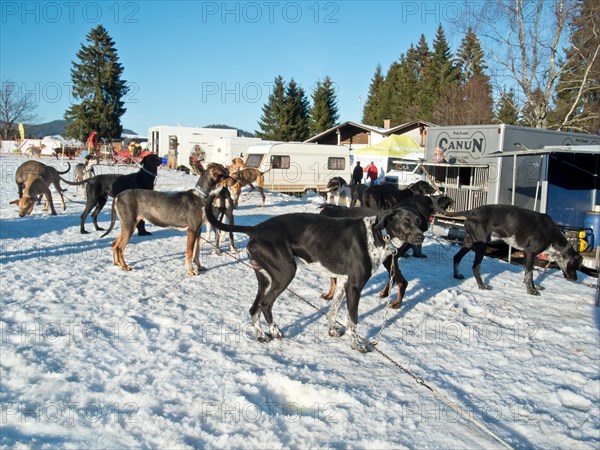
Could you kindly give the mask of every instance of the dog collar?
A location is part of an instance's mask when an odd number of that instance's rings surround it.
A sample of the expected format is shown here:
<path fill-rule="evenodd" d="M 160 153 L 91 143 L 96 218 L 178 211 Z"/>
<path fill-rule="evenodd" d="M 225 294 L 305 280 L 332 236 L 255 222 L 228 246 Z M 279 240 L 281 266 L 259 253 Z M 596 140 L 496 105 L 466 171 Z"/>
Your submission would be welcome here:
<path fill-rule="evenodd" d="M 381 231 L 382 237 L 387 246 L 389 247 L 392 253 L 392 254 L 396 254 L 398 249 L 392 242 L 392 240 L 385 227 L 381 227 Z"/>
<path fill-rule="evenodd" d="M 196 185 L 195 184 L 194 188 L 203 198 L 207 198 L 208 196 L 208 194 L 206 193 Z"/>
<path fill-rule="evenodd" d="M 158 176 L 157 172 L 156 174 L 151 172 L 152 171 L 147 170 L 145 167 L 141 166 L 140 165 L 140 169 L 144 172 L 154 177 L 156 177 Z"/>

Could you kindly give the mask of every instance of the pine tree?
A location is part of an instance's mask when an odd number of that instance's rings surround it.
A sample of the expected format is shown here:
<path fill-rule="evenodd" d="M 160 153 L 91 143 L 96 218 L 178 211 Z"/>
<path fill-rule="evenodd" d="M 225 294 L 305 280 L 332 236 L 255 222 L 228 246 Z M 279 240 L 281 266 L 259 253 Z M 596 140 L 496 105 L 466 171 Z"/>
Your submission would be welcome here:
<path fill-rule="evenodd" d="M 504 90 L 499 99 L 496 111 L 496 120 L 501 123 L 506 124 L 513 125 L 519 123 L 519 111 L 516 100 L 514 91 L 512 88 L 508 91 Z"/>
<path fill-rule="evenodd" d="M 480 75 L 487 69 L 484 59 L 484 53 L 482 49 L 481 44 L 477 36 L 473 31 L 472 27 L 469 27 L 465 36 L 457 53 L 457 57 L 458 67 L 461 73 L 463 80 L 469 80 L 475 76 Z"/>
<path fill-rule="evenodd" d="M 365 124 L 379 126 L 383 121 L 383 117 L 381 117 L 379 113 L 380 109 L 381 93 L 381 89 L 384 82 L 384 78 L 382 74 L 382 69 L 380 64 L 378 64 L 369 88 L 369 93 L 363 109 L 363 115 L 362 122 Z"/>
<path fill-rule="evenodd" d="M 269 140 L 284 141 L 285 135 L 285 116 L 286 94 L 285 96 L 286 86 L 282 76 L 277 76 L 274 81 L 273 91 L 269 96 L 267 103 L 262 108 L 262 115 L 259 122 L 260 131 L 256 131 L 256 135 L 263 139 Z"/>
<path fill-rule="evenodd" d="M 120 138 L 122 133 L 121 117 L 126 111 L 123 99 L 129 89 L 126 85 L 126 81 L 121 78 L 124 70 L 120 63 L 114 42 L 103 25 L 99 25 L 90 31 L 86 38 L 88 45 L 83 45 L 76 55 L 79 61 L 72 63 L 71 75 L 73 86 L 72 99 L 81 101 L 67 109 L 64 116 L 67 122 L 66 131 L 68 136 L 84 141 L 92 131 L 96 131 L 99 138 Z"/>
<path fill-rule="evenodd" d="M 469 28 L 457 53 L 457 64 L 454 70 L 441 86 L 432 121 L 441 125 L 466 125 L 489 124 L 494 119 L 492 89 L 489 77 L 484 72 L 487 68 L 479 40 L 473 31 Z"/>
<path fill-rule="evenodd" d="M 556 107 L 549 116 L 551 126 L 566 130 L 582 131 L 600 135 L 600 34 L 597 30 L 600 26 L 600 4 L 595 0 L 578 0 L 575 6 L 573 18 L 571 25 L 570 45 L 565 50 L 565 65 L 555 89 L 555 99 Z M 587 72 L 587 66 L 591 62 L 591 68 Z"/>
<path fill-rule="evenodd" d="M 324 82 L 317 81 L 316 87 L 312 95 L 313 105 L 310 109 L 310 135 L 316 135 L 334 126 L 337 122 L 339 118 L 338 108 L 335 91 L 333 83 L 329 77 L 325 77 Z"/>
<path fill-rule="evenodd" d="M 309 104 L 303 89 L 292 79 L 288 84 L 285 95 L 284 115 L 283 128 L 285 141 L 297 141 L 301 142 L 305 140 L 309 137 Z"/>

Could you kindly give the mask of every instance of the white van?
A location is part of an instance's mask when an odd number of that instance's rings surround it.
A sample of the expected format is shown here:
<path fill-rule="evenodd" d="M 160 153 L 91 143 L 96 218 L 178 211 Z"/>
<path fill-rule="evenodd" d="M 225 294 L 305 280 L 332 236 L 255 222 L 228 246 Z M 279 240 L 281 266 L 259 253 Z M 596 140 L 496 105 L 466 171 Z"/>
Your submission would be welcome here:
<path fill-rule="evenodd" d="M 307 191 L 324 192 L 330 179 L 338 175 L 349 181 L 350 174 L 349 150 L 346 146 L 330 145 L 323 145 L 308 143 L 275 143 L 254 145 L 248 148 L 245 161 L 247 166 L 258 168 L 265 173 L 265 179 L 264 188 L 274 191 L 290 193 L 303 193 Z"/>
<path fill-rule="evenodd" d="M 425 175 L 420 164 L 425 161 L 423 158 L 423 152 L 414 152 L 406 155 L 400 158 L 390 158 L 390 169 L 384 177 L 384 182 L 388 183 L 392 183 L 403 189 L 412 184 L 425 179 Z"/>

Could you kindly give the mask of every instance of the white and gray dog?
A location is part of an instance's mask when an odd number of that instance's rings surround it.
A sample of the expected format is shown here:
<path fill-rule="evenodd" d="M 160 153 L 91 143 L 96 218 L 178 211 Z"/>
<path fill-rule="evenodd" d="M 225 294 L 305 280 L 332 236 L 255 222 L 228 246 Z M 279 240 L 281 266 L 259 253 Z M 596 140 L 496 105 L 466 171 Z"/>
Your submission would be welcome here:
<path fill-rule="evenodd" d="M 346 207 L 350 207 L 352 199 L 352 192 L 351 188 L 347 183 L 342 177 L 333 177 L 328 183 L 326 193 L 327 191 L 327 203 L 334 204 L 338 206 L 340 205 L 340 200 L 344 199 Z"/>
<path fill-rule="evenodd" d="M 99 164 L 98 158 L 95 155 L 89 154 L 85 158 L 85 162 L 77 164 L 74 169 L 74 178 L 75 182 L 80 182 L 88 179 L 96 175 L 93 166 Z M 82 189 L 83 191 L 83 198 L 86 199 L 86 189 Z M 76 196 L 79 188 L 77 185 L 75 194 Z"/>

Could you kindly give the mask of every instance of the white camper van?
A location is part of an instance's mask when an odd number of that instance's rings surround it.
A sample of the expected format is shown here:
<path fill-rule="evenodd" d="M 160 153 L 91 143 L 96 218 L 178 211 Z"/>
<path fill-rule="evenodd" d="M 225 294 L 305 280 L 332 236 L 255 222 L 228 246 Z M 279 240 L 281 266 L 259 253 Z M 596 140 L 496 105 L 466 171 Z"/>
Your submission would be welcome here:
<path fill-rule="evenodd" d="M 265 173 L 265 188 L 273 191 L 295 193 L 301 193 L 311 190 L 318 192 L 324 192 L 330 179 L 336 176 L 340 176 L 347 180 L 350 172 L 349 157 L 349 150 L 346 146 L 328 145 L 322 145 L 307 143 L 276 143 L 255 145 L 248 148 L 245 162 L 247 166 L 258 168 Z"/>
<path fill-rule="evenodd" d="M 211 156 L 209 162 L 214 162 L 226 166 L 231 164 L 233 158 L 245 156 L 246 152 L 250 146 L 262 143 L 268 143 L 268 141 L 264 141 L 259 138 L 239 137 L 225 137 L 217 139 L 213 144 Z"/>

